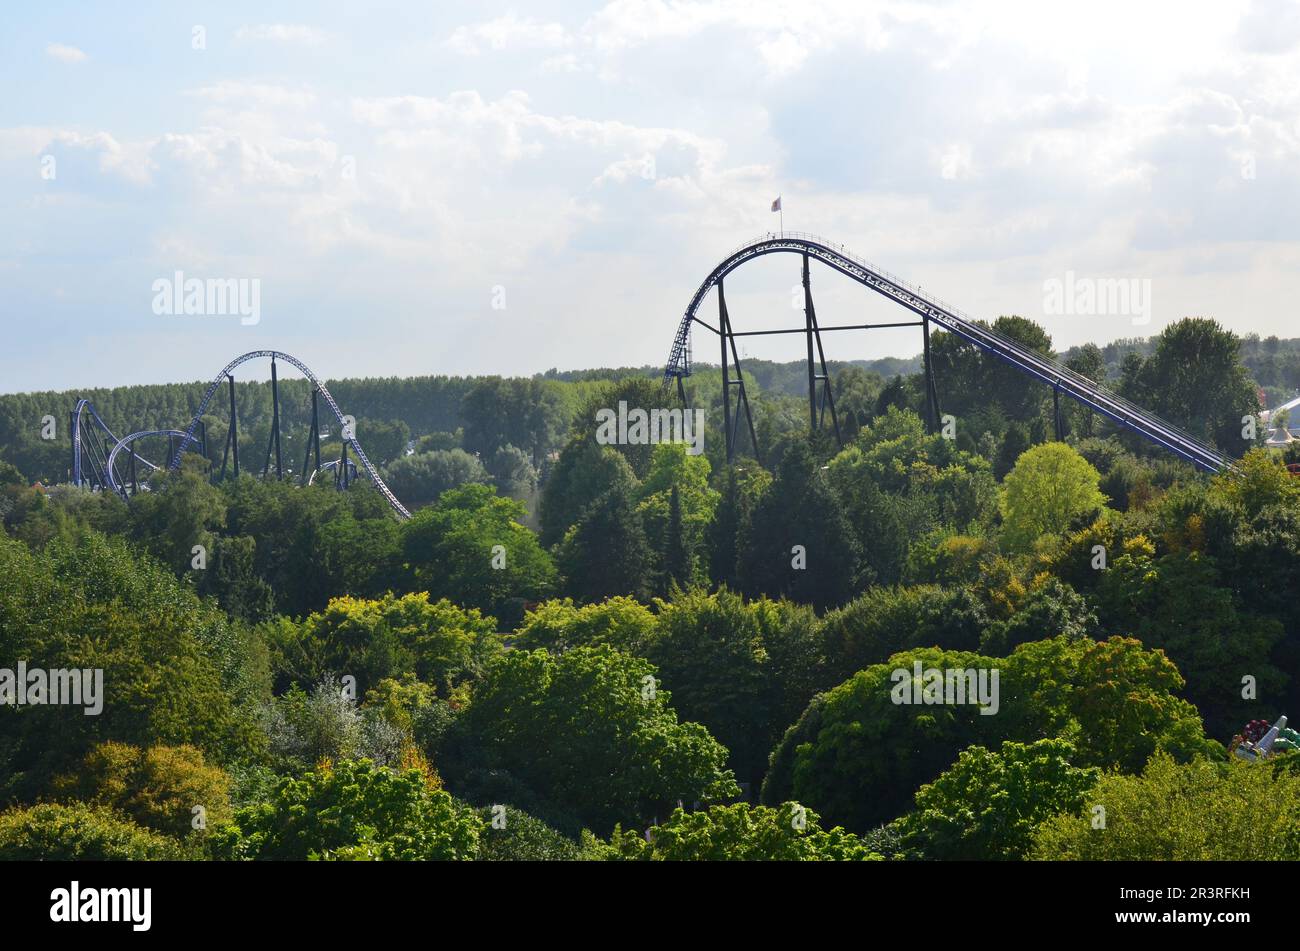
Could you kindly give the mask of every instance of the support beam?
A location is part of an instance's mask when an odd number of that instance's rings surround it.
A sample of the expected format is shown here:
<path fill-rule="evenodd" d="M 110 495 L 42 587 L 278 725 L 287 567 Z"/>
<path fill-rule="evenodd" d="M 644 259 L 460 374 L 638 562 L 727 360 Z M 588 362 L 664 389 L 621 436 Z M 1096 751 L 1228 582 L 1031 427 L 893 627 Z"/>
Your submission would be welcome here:
<path fill-rule="evenodd" d="M 1064 427 L 1060 403 L 1060 390 L 1059 383 L 1053 387 L 1053 402 L 1054 418 L 1056 441 L 1060 442 L 1064 442 Z"/>
<path fill-rule="evenodd" d="M 724 430 L 728 462 L 733 461 L 739 430 L 739 409 L 743 405 L 753 450 L 757 453 L 757 441 L 739 357 L 737 352 L 726 305 L 723 284 L 720 279 L 717 284 L 719 303 L 720 338 L 723 374 L 723 390 Z M 738 387 L 736 416 L 733 422 L 730 405 L 730 390 L 732 386 Z M 736 369 L 736 380 L 730 380 L 728 364 L 728 350 L 730 350 L 730 358 Z"/>
<path fill-rule="evenodd" d="M 730 401 L 730 385 L 728 359 L 728 343 L 729 323 L 727 315 L 723 282 L 719 279 L 717 286 L 719 312 L 722 382 L 723 427 L 725 440 L 726 458 L 729 463 L 734 459 L 734 450 L 732 436 Z"/>
<path fill-rule="evenodd" d="M 804 293 L 807 354 L 808 393 L 810 414 L 810 432 L 815 432 L 818 427 L 817 400 L 817 390 L 814 361 L 814 346 L 813 315 L 810 285 L 809 262 L 809 255 L 805 252 L 802 256 L 802 281 Z"/>
<path fill-rule="evenodd" d="M 940 414 L 935 383 L 930 346 L 930 322 L 927 318 L 922 321 L 923 333 L 923 369 L 926 403 L 926 422 L 927 430 L 931 433 L 937 433 L 940 428 Z"/>
<path fill-rule="evenodd" d="M 273 422 L 272 422 L 274 437 L 276 473 L 277 480 L 282 479 L 283 473 L 281 450 L 281 433 L 278 388 L 277 366 L 276 359 L 272 356 L 271 365 L 271 374 L 273 405 Z"/>
<path fill-rule="evenodd" d="M 319 433 L 317 399 L 318 390 L 313 387 L 312 400 L 311 427 L 306 442 L 303 462 L 300 474 L 300 485 L 306 485 L 309 479 L 309 465 L 313 448 L 315 448 L 317 460 L 315 468 L 310 470 L 312 472 L 319 468 Z"/>
<path fill-rule="evenodd" d="M 279 414 L 278 384 L 276 360 L 272 356 L 271 365 L 271 382 L 273 405 L 273 413 L 267 447 L 262 472 L 264 478 L 270 470 L 271 457 L 274 450 L 277 480 L 282 477 Z"/>
<path fill-rule="evenodd" d="M 229 417 L 228 442 L 233 458 L 233 478 L 238 479 L 240 472 L 235 389 L 235 382 L 232 374 L 228 374 L 230 415 Z M 223 463 L 223 476 L 224 474 L 224 461 Z"/>

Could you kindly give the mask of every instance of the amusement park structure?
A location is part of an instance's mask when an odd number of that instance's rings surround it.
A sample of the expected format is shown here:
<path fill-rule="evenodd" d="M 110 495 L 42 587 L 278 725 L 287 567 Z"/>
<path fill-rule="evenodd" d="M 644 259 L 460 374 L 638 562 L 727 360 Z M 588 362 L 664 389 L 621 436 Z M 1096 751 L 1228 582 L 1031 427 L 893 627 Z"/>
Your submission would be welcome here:
<path fill-rule="evenodd" d="M 684 378 L 691 375 L 691 336 L 694 325 L 701 325 L 719 337 L 725 443 L 728 462 L 734 460 L 743 416 L 752 448 L 758 446 L 736 338 L 759 335 L 803 334 L 806 339 L 810 428 L 815 431 L 828 428 L 843 442 L 822 340 L 823 333 L 917 326 L 922 332 L 926 425 L 937 431 L 941 418 L 930 344 L 931 329 L 946 331 L 1010 364 L 1030 379 L 1051 387 L 1058 439 L 1063 435 L 1060 396 L 1070 397 L 1210 473 L 1232 468 L 1228 459 L 1216 449 L 1047 356 L 979 322 L 932 295 L 824 239 L 800 233 L 769 234 L 733 250 L 710 272 L 693 296 L 679 324 L 662 377 L 666 388 L 676 379 L 677 393 L 685 401 Z M 355 431 L 322 380 L 298 358 L 277 350 L 257 350 L 237 356 L 214 377 L 186 429 L 143 429 L 118 438 L 87 399 L 79 400 L 71 414 L 72 482 L 129 496 L 140 489 L 141 476 L 162 468 L 177 469 L 186 450 L 209 456 L 203 416 L 212 408 L 224 383 L 228 396 L 228 422 L 218 478 L 241 473 L 234 369 L 254 359 L 271 360 L 272 419 L 261 475 L 284 478 L 278 368 L 279 361 L 295 367 L 312 383 L 310 432 L 298 480 L 309 485 L 328 474 L 339 488 L 347 488 L 363 470 L 400 519 L 411 515 L 384 482 L 358 442 Z M 745 263 L 776 252 L 800 256 L 805 318 L 801 327 L 767 330 L 735 330 L 727 304 L 723 279 Z M 819 323 L 812 295 L 811 265 L 815 260 L 910 310 L 915 319 L 884 323 L 823 326 Z M 321 462 L 321 400 L 342 429 L 341 457 Z M 716 287 L 719 323 L 715 328 L 698 315 L 706 296 Z M 166 439 L 166 454 L 161 463 L 149 460 L 137 444 L 155 445 Z"/>
<path fill-rule="evenodd" d="M 776 334 L 802 334 L 806 336 L 810 425 L 813 430 L 825 428 L 827 413 L 836 439 L 842 442 L 831 383 L 823 350 L 822 333 L 913 326 L 922 329 L 927 426 L 934 430 L 940 426 L 940 408 L 930 350 L 930 334 L 933 327 L 953 334 L 1052 388 L 1057 437 L 1064 435 L 1059 399 L 1064 394 L 1210 473 L 1231 467 L 1227 458 L 1213 447 L 1054 360 L 977 321 L 952 306 L 825 239 L 799 232 L 769 233 L 732 251 L 714 268 L 699 287 L 681 318 L 663 375 L 664 387 L 676 380 L 678 394 L 685 400 L 683 379 L 691 374 L 691 332 L 696 323 L 717 335 L 721 344 L 722 398 L 725 443 L 728 461 L 734 459 L 743 415 L 752 447 L 758 448 L 736 337 Z M 735 331 L 723 288 L 725 276 L 750 261 L 776 252 L 801 256 L 804 300 L 804 325 L 794 329 Z M 901 305 L 918 319 L 888 323 L 820 326 L 812 298 L 810 264 L 815 260 Z M 717 287 L 718 327 L 714 327 L 698 315 L 709 290 Z"/>
<path fill-rule="evenodd" d="M 87 399 L 79 400 L 71 414 L 72 483 L 112 491 L 127 497 L 139 489 L 140 477 L 160 468 L 179 469 L 183 454 L 189 449 L 207 455 L 206 429 L 203 420 L 224 382 L 228 392 L 228 424 L 219 477 L 224 478 L 229 470 L 237 478 L 241 471 L 238 440 L 238 418 L 234 369 L 250 361 L 269 358 L 271 365 L 272 421 L 261 474 L 281 478 L 285 475 L 282 447 L 278 362 L 288 363 L 300 371 L 312 385 L 310 430 L 299 478 L 303 484 L 314 483 L 320 473 L 330 473 L 339 487 L 346 489 L 358 475 L 357 462 L 400 519 L 410 518 L 409 512 L 386 485 L 358 442 L 354 429 L 323 382 L 306 364 L 290 354 L 273 350 L 259 350 L 240 355 L 225 366 L 210 383 L 188 428 L 143 430 L 118 438 Z M 341 427 L 342 445 L 340 458 L 322 463 L 320 453 L 320 401 Z M 166 456 L 161 464 L 152 461 L 136 450 L 139 442 L 166 439 Z"/>

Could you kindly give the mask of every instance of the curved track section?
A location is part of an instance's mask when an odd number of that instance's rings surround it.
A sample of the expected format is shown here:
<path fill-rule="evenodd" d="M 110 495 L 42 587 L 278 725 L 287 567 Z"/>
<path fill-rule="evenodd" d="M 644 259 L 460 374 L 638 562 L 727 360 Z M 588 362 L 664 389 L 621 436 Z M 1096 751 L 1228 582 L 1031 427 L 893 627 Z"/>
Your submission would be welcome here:
<path fill-rule="evenodd" d="M 87 481 L 116 490 L 116 479 L 112 466 L 121 442 L 100 416 L 91 402 L 84 398 L 78 400 L 72 413 L 71 435 L 73 450 L 71 473 L 71 483 L 81 487 Z M 114 449 L 106 453 L 101 445 L 83 433 L 83 426 L 90 426 L 90 437 L 100 433 L 113 443 Z M 84 462 L 88 459 L 92 466 L 92 473 L 84 472 Z M 154 465 L 133 452 L 138 462 L 143 462 L 147 467 Z M 88 413 L 89 421 L 83 421 Z"/>
<path fill-rule="evenodd" d="M 273 359 L 283 361 L 295 367 L 315 386 L 338 422 L 342 431 L 346 431 L 344 415 L 321 379 L 301 361 L 287 353 L 271 350 L 261 350 L 245 353 L 231 361 L 216 376 L 205 393 L 196 413 L 169 463 L 169 468 L 174 469 L 179 467 L 182 454 L 194 439 L 194 434 L 200 418 L 206 411 L 221 384 L 234 369 L 247 362 L 257 359 Z M 410 513 L 386 485 L 354 436 L 344 436 L 345 441 L 351 448 L 376 487 L 396 513 L 404 519 L 410 518 Z"/>
<path fill-rule="evenodd" d="M 1065 366 L 988 327 L 981 326 L 969 315 L 825 239 L 801 233 L 768 234 L 733 251 L 711 272 L 693 296 L 677 330 L 664 373 L 665 387 L 675 378 L 691 375 L 688 345 L 691 325 L 707 293 L 725 276 L 748 261 L 771 253 L 805 254 L 886 297 L 1022 371 L 1205 470 L 1215 472 L 1232 468 L 1230 461 L 1215 448 Z"/>
<path fill-rule="evenodd" d="M 187 434 L 182 430 L 146 430 L 132 433 L 118 440 L 109 454 L 105 471 L 107 488 L 125 496 L 127 490 L 118 480 L 115 470 L 115 464 L 118 454 L 124 450 L 131 454 L 151 472 L 161 468 L 129 448 L 136 440 L 153 437 L 182 438 Z"/>

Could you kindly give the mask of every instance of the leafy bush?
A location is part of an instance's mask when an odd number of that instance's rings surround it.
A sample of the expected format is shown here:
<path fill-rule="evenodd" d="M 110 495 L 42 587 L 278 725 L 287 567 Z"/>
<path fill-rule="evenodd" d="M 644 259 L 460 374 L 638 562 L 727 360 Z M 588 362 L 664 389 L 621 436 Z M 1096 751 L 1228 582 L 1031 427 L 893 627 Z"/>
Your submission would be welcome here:
<path fill-rule="evenodd" d="M 1058 813 L 1076 811 L 1082 806 L 1085 793 L 1095 784 L 1099 772 L 1093 768 L 1076 768 L 1069 763 L 1075 749 L 1067 741 L 1046 739 L 1028 745 L 1008 741 L 995 751 L 975 745 L 962 752 L 956 763 L 932 783 L 922 787 L 915 796 L 916 808 L 896 823 L 904 847 L 921 857 L 932 859 L 1019 859 L 1030 846 L 1034 830 L 1040 822 Z"/>
<path fill-rule="evenodd" d="M 63 860 L 68 861 L 175 860 L 183 857 L 183 850 L 176 841 L 143 828 L 103 807 L 77 803 L 64 804 L 42 804 L 0 813 L 0 861 L 43 860 Z"/>
<path fill-rule="evenodd" d="M 419 771 L 396 772 L 364 760 L 347 760 L 281 780 L 269 800 L 239 810 L 232 825 L 215 833 L 215 851 L 223 857 L 243 859 L 451 860 L 470 859 L 477 853 L 482 822 L 469 810 L 456 804 L 448 793 L 429 789 Z"/>
<path fill-rule="evenodd" d="M 828 830 L 821 829 L 818 815 L 797 803 L 787 802 L 776 808 L 741 803 L 692 812 L 677 808 L 667 821 L 651 828 L 646 839 L 634 830 L 616 829 L 603 856 L 608 859 L 675 861 L 848 861 L 877 860 L 882 857 L 871 852 L 861 839 L 838 827 Z"/>
<path fill-rule="evenodd" d="M 193 828 L 194 806 L 203 807 L 205 825 L 215 826 L 230 820 L 232 813 L 230 802 L 231 779 L 223 770 L 206 762 L 202 752 L 191 746 L 153 746 L 146 749 L 110 741 L 95 747 L 87 756 L 79 771 L 55 781 L 56 794 L 111 808 L 150 829 L 175 837 L 185 837 Z"/>
<path fill-rule="evenodd" d="M 1047 819 L 1036 831 L 1030 858 L 1051 860 L 1186 861 L 1300 860 L 1300 776 L 1272 769 L 1268 763 L 1248 763 L 1234 759 L 1224 764 L 1198 759 L 1181 765 L 1163 753 L 1154 757 L 1140 776 L 1108 774 L 1086 796 L 1084 810 Z M 1104 827 L 1098 827 L 1096 806 L 1104 807 Z"/>

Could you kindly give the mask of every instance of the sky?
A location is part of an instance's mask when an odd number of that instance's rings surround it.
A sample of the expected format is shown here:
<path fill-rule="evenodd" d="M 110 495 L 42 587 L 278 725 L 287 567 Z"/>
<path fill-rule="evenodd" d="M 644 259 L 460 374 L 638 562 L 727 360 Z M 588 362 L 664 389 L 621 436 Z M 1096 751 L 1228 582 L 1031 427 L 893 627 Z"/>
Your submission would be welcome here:
<path fill-rule="evenodd" d="M 1300 337 L 1289 309 L 1300 283 L 1300 3 L 1263 0 L 1152 2 L 873 2 L 869 0 L 620 0 L 528 3 L 170 3 L 5 5 L 0 29 L 0 392 L 210 379 L 235 355 L 260 348 L 292 352 L 324 377 L 533 373 L 555 368 L 661 364 L 692 293 L 728 251 L 781 224 L 769 206 L 781 195 L 785 228 L 824 236 L 981 318 L 1017 313 L 1042 322 L 1058 347 L 1153 334 L 1181 316 L 1210 315 L 1237 332 Z M 727 279 L 727 306 L 736 330 L 799 326 L 798 259 L 779 254 L 745 266 Z M 1056 313 L 1044 289 L 1067 280 L 1130 280 L 1150 294 L 1147 313 Z M 812 289 L 822 324 L 905 319 L 896 306 L 818 266 Z M 184 282 L 237 282 L 257 310 L 169 314 L 177 273 Z M 916 330 L 841 333 L 826 341 L 831 359 L 910 356 L 920 349 Z M 791 337 L 747 338 L 743 357 L 799 359 L 802 343 Z M 714 337 L 696 333 L 695 358 L 716 361 Z"/>

